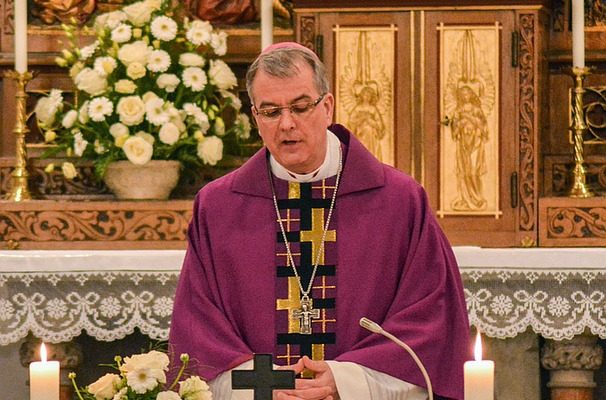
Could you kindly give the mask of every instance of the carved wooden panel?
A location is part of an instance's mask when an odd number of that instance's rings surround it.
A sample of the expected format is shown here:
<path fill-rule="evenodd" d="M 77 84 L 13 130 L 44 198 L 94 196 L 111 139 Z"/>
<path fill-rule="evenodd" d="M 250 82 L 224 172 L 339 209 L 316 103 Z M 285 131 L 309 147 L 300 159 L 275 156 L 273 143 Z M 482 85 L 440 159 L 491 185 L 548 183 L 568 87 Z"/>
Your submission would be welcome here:
<path fill-rule="evenodd" d="M 562 247 L 573 246 L 606 246 L 606 197 L 599 197 L 579 199 L 564 197 L 546 197 L 539 200 L 540 209 L 540 228 L 539 245 L 544 246 Z"/>
<path fill-rule="evenodd" d="M 311 49 L 317 52 L 315 39 L 316 31 L 316 18 L 312 15 L 304 15 L 299 20 L 300 28 L 297 33 L 298 37 L 298 42 Z"/>
<path fill-rule="evenodd" d="M 519 82 L 518 90 L 519 100 L 519 124 L 518 128 L 519 146 L 519 196 L 520 200 L 519 223 L 519 228 L 524 231 L 535 231 L 537 199 L 537 172 L 535 156 L 537 135 L 536 116 L 538 105 L 536 101 L 536 84 L 537 68 L 535 32 L 536 18 L 534 14 L 520 14 L 519 19 L 519 31 L 520 35 L 519 56 L 520 63 L 518 76 Z"/>
<path fill-rule="evenodd" d="M 39 249 L 100 249 L 104 248 L 121 249 L 178 249 L 185 248 L 187 227 L 192 215 L 192 200 L 156 201 L 113 201 L 69 202 L 63 201 L 33 200 L 19 203 L 4 201 L 0 201 L 0 248 Z"/>

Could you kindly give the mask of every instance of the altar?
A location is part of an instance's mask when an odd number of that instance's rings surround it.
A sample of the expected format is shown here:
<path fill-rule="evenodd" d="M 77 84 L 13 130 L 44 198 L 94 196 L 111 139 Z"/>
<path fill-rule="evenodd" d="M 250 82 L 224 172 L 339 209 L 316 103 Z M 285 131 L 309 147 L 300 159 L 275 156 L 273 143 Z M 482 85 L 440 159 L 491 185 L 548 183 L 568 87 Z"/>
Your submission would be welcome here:
<path fill-rule="evenodd" d="M 527 393 L 540 393 L 540 362 L 554 370 L 565 369 L 565 360 L 554 360 L 552 355 L 559 352 L 558 346 L 580 346 L 593 362 L 599 357 L 599 364 L 577 368 L 592 375 L 601 365 L 601 349 L 597 339 L 606 339 L 606 248 L 528 248 L 504 248 L 454 247 L 463 280 L 470 324 L 480 330 L 488 343 L 487 357 L 496 358 L 497 378 L 496 388 L 499 400 L 520 398 Z M 184 254 L 184 250 L 171 250 L 79 251 L 32 250 L 28 251 L 0 251 L 0 346 L 12 347 L 24 340 L 29 333 L 49 343 L 68 342 L 84 332 L 102 343 L 121 339 L 138 330 L 152 339 L 167 340 L 175 288 Z M 510 383 L 524 381 L 520 389 Z M 0 382 L 3 388 L 13 384 Z M 0 357 L 9 357 L 3 350 Z"/>

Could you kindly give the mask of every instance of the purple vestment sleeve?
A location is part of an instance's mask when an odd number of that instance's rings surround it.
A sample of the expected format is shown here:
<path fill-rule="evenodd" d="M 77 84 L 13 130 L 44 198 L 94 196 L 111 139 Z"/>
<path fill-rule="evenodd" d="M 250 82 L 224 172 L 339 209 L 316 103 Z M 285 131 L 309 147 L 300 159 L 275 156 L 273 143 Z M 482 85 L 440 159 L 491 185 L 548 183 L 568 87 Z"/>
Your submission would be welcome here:
<path fill-rule="evenodd" d="M 216 279 L 212 266 L 213 262 L 201 204 L 200 193 L 195 202 L 193 215 L 188 232 L 188 247 L 182 268 L 176 293 L 175 302 L 170 331 L 170 351 L 176 360 L 183 353 L 191 354 L 190 372 L 198 374 L 207 380 L 214 379 L 217 375 L 242 363 L 252 357 L 252 352 L 237 334 L 237 330 L 227 318 L 222 306 Z"/>

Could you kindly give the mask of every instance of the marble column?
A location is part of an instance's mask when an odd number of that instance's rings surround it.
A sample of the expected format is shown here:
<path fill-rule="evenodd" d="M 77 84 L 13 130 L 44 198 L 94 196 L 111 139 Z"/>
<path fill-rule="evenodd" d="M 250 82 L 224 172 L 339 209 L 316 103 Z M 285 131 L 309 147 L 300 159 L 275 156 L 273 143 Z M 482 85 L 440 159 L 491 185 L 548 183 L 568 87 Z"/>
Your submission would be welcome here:
<path fill-rule="evenodd" d="M 550 379 L 546 386 L 551 389 L 551 400 L 593 400 L 593 393 L 596 386 L 594 379 L 594 372 L 600 368 L 603 358 L 603 349 L 599 345 L 595 336 L 586 333 L 575 337 L 570 340 L 557 341 L 553 340 L 547 340 L 542 350 L 541 361 L 543 367 L 550 371 Z"/>
<path fill-rule="evenodd" d="M 74 342 L 65 342 L 56 344 L 45 343 L 47 350 L 49 360 L 55 360 L 60 362 L 60 400 L 71 400 L 73 396 L 72 384 L 67 375 L 76 369 L 81 363 L 83 359 L 83 353 L 80 345 Z M 40 360 L 40 350 L 41 340 L 30 335 L 21 346 L 19 351 L 21 364 L 27 368 L 31 362 Z"/>

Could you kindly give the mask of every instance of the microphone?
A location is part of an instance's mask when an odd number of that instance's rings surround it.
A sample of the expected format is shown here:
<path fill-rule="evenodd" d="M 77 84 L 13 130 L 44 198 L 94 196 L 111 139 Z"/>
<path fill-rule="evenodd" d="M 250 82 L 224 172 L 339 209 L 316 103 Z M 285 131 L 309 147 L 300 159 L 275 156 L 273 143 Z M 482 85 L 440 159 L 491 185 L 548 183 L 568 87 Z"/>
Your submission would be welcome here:
<path fill-rule="evenodd" d="M 380 325 L 373 321 L 365 317 L 362 317 L 359 322 L 360 326 L 374 333 L 380 334 L 384 336 L 404 349 L 413 359 L 420 370 L 425 380 L 427 387 L 429 398 L 429 400 L 433 400 L 433 392 L 431 382 L 428 374 L 424 366 L 419 358 L 413 350 L 405 343 L 390 333 L 384 330 Z"/>

